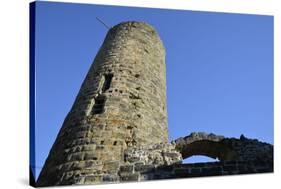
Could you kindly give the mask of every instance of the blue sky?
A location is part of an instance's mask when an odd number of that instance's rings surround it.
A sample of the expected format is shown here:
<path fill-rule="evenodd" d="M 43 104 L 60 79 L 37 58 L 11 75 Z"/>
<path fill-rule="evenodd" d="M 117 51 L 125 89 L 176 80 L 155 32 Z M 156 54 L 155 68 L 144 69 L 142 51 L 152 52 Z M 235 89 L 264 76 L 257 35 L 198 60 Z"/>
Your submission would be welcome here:
<path fill-rule="evenodd" d="M 72 4 L 45 2 L 37 2 L 36 13 L 36 50 L 36 124 L 35 128 L 36 175 L 38 175 L 66 115 L 70 109 L 91 64 L 106 35 L 107 29 L 95 19 L 99 16 L 107 25 L 113 26 L 123 21 L 135 20 L 147 22 L 155 27 L 164 43 L 166 50 L 167 85 L 169 135 L 170 140 L 187 135 L 191 132 L 198 131 L 211 132 L 229 137 L 238 137 L 242 134 L 250 138 L 255 138 L 273 144 L 273 16 L 234 14 L 159 9 L 88 5 L 84 4 Z M 209 160 L 201 157 L 190 161 Z"/>

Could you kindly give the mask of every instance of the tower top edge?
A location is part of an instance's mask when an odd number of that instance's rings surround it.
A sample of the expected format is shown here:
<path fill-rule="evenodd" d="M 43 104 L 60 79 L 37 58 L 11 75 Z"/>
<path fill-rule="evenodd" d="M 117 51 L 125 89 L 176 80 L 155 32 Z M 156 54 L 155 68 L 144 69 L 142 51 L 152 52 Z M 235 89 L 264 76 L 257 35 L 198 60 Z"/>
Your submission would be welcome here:
<path fill-rule="evenodd" d="M 155 27 L 151 25 L 146 22 L 142 21 L 123 21 L 125 22 L 120 22 L 120 23 L 110 28 L 108 32 L 107 36 L 114 36 L 118 33 L 124 34 L 135 33 L 144 33 L 149 36 L 150 36 L 154 39 L 156 39 L 155 42 L 161 46 L 161 50 L 162 48 L 165 52 L 165 48 L 162 41 L 160 36 Z"/>
<path fill-rule="evenodd" d="M 129 27 L 140 28 L 152 31 L 156 33 L 157 33 L 156 29 L 151 25 L 146 22 L 140 21 L 123 21 L 125 22 L 120 22 L 120 23 L 112 27 L 111 29 L 114 29 L 112 30 L 119 28 L 126 27 L 124 28 Z"/>

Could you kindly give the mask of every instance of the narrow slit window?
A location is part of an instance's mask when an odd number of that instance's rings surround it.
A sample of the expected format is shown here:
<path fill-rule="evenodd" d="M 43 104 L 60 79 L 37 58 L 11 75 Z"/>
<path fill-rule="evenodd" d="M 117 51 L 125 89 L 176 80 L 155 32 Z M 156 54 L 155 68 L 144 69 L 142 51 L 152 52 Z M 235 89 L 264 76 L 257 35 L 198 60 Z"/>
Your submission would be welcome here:
<path fill-rule="evenodd" d="M 111 83 L 113 76 L 113 74 L 106 74 L 105 76 L 104 74 L 104 79 L 105 79 L 103 84 L 102 91 L 103 92 L 104 92 L 110 88 Z"/>
<path fill-rule="evenodd" d="M 95 103 L 93 107 L 92 112 L 94 114 L 102 114 L 104 111 L 104 109 L 106 98 L 105 96 L 99 96 L 95 99 Z"/>

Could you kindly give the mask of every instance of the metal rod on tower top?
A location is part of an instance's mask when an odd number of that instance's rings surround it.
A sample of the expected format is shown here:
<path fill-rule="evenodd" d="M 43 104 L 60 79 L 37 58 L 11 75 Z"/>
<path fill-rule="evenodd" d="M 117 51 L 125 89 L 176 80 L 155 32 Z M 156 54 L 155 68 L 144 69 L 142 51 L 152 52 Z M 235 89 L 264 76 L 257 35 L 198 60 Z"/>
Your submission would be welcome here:
<path fill-rule="evenodd" d="M 101 23 L 108 29 L 112 28 L 110 27 L 103 22 L 102 20 L 97 17 L 95 18 Z"/>

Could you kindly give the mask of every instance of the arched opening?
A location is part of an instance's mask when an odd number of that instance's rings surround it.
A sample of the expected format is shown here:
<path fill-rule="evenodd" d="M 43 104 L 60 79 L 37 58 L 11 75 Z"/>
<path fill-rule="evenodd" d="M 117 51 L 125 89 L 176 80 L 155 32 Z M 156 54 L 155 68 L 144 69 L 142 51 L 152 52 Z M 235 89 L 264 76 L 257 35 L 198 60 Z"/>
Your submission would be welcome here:
<path fill-rule="evenodd" d="M 183 159 L 186 161 L 190 161 L 189 160 L 185 160 L 190 158 L 193 156 L 200 156 L 199 159 L 203 156 L 211 158 L 215 161 L 234 160 L 235 160 L 237 156 L 236 153 L 225 144 L 221 142 L 212 141 L 208 140 L 200 140 L 190 143 L 181 143 L 176 145 L 177 150 L 179 150 L 182 155 Z M 210 159 L 206 158 L 205 159 L 210 161 Z M 194 159 L 198 159 L 198 157 L 196 158 Z"/>
<path fill-rule="evenodd" d="M 212 162 L 217 162 L 220 160 L 217 158 L 215 159 L 207 156 L 199 155 L 194 155 L 190 157 L 183 160 L 183 163 L 197 163 Z"/>

